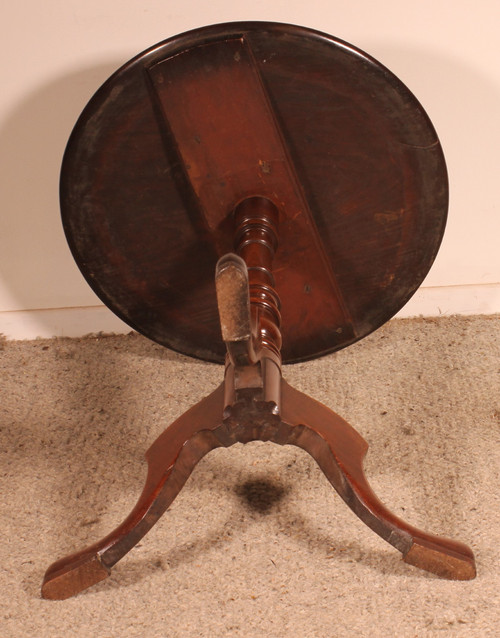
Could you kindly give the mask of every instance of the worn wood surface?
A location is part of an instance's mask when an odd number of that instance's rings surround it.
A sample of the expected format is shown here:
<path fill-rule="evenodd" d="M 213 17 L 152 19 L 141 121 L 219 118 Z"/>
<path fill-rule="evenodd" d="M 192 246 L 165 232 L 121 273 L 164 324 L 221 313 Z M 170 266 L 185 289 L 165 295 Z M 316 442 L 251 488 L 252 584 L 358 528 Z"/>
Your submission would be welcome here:
<path fill-rule="evenodd" d="M 286 25 L 245 23 L 212 27 L 180 36 L 149 50 L 118 71 L 94 97 L 78 122 L 66 153 L 62 176 L 62 207 L 65 230 L 76 259 L 87 279 L 111 309 L 148 337 L 187 354 L 219 361 L 227 350 L 224 383 L 165 430 L 147 452 L 148 474 L 142 495 L 123 523 L 99 542 L 49 566 L 41 589 L 44 598 L 65 599 L 108 577 L 111 567 L 138 543 L 175 499 L 198 461 L 213 448 L 257 440 L 297 445 L 310 453 L 348 506 L 373 530 L 402 553 L 405 561 L 444 577 L 461 580 L 475 577 L 474 556 L 466 545 L 427 534 L 401 521 L 379 501 L 365 478 L 362 466 L 368 443 L 337 414 L 288 385 L 281 377 L 281 362 L 307 359 L 345 346 L 371 332 L 392 316 L 416 289 L 432 263 L 443 234 L 447 205 L 447 185 L 444 161 L 436 134 L 418 102 L 394 76 L 366 55 L 328 36 Z"/>
<path fill-rule="evenodd" d="M 273 267 L 283 320 L 283 361 L 290 362 L 307 359 L 341 348 L 373 331 L 398 311 L 421 283 L 437 252 L 445 224 L 447 205 L 446 169 L 438 138 L 422 107 L 404 85 L 383 66 L 351 45 L 301 27 L 263 23 L 237 23 L 205 28 L 176 37 L 150 49 L 124 66 L 96 93 L 78 121 L 66 151 L 61 180 L 61 202 L 64 227 L 76 261 L 93 289 L 114 312 L 147 337 L 186 354 L 222 362 L 225 352 L 220 336 L 213 278 L 216 261 L 231 249 L 230 212 L 243 197 L 265 196 L 279 207 L 281 240 Z"/>
<path fill-rule="evenodd" d="M 265 388 L 240 389 L 234 403 L 225 406 L 223 385 L 174 422 L 155 442 L 146 453 L 149 470 L 144 490 L 134 509 L 119 527 L 94 545 L 57 561 L 46 571 L 41 594 L 48 599 L 66 599 L 108 577 L 112 566 L 134 547 L 159 519 L 178 494 L 197 463 L 213 448 L 257 440 L 296 445 L 309 452 L 319 465 L 332 485 L 354 513 L 374 531 L 401 552 L 406 562 L 443 577 L 458 580 L 468 580 L 475 577 L 476 572 L 473 552 L 462 543 L 426 533 L 402 521 L 384 506 L 371 489 L 363 472 L 362 463 L 368 447 L 367 443 L 344 419 L 316 401 L 297 391 L 281 379 L 280 390 L 282 409 L 277 411 L 275 402 L 264 400 Z"/>
<path fill-rule="evenodd" d="M 227 356 L 224 384 L 169 426 L 147 452 L 148 473 L 144 490 L 136 505 L 123 523 L 107 536 L 93 545 L 58 561 L 48 568 L 42 586 L 42 596 L 52 599 L 65 599 L 106 578 L 112 566 L 134 547 L 159 519 L 178 494 L 197 463 L 213 448 L 258 440 L 299 446 L 310 453 L 347 505 L 373 530 L 402 553 L 405 561 L 443 577 L 467 581 L 475 576 L 474 556 L 468 547 L 455 541 L 433 536 L 405 523 L 386 508 L 371 489 L 364 475 L 362 464 L 368 446 L 359 434 L 338 415 L 290 386 L 281 377 L 280 299 L 275 290 L 272 264 L 280 239 L 278 228 L 278 210 L 267 198 L 244 199 L 236 208 L 233 215 L 234 241 L 238 255 L 230 253 L 219 260 L 216 272 L 217 295 L 223 334 L 226 340 Z"/>

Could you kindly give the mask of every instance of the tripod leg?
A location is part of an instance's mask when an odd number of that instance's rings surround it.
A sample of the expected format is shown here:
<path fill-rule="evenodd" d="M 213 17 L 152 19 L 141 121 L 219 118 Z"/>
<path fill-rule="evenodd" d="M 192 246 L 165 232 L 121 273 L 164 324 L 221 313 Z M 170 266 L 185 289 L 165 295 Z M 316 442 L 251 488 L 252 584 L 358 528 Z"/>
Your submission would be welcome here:
<path fill-rule="evenodd" d="M 357 516 L 385 540 L 402 552 L 405 562 L 443 577 L 458 580 L 472 580 L 476 574 L 473 552 L 462 543 L 428 534 L 406 523 L 397 517 L 382 504 L 369 485 L 363 471 L 362 462 L 368 448 L 366 441 L 342 418 L 318 402 L 282 381 L 282 420 L 292 426 L 289 442 L 307 450 L 317 462 L 332 485 Z"/>
<path fill-rule="evenodd" d="M 55 562 L 47 569 L 42 586 L 42 597 L 50 599 L 66 599 L 93 585 L 109 576 L 111 567 L 136 545 L 158 520 L 179 493 L 197 463 L 211 450 L 222 445 L 213 432 L 221 425 L 223 406 L 224 387 L 220 387 L 211 394 L 190 409 L 163 432 L 147 451 L 148 473 L 142 494 L 128 517 L 112 532 L 104 538 L 91 546 Z"/>

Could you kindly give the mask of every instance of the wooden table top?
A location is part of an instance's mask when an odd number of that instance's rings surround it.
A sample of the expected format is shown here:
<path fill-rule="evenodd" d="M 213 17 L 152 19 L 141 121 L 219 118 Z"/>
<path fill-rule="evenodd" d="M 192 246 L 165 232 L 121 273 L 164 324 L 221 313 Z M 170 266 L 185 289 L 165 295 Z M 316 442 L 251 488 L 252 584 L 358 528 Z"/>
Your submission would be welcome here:
<path fill-rule="evenodd" d="M 444 231 L 448 201 L 446 166 L 437 134 L 419 102 L 390 71 L 359 49 L 330 36 L 292 25 L 253 22 L 216 25 L 182 34 L 152 47 L 120 68 L 94 95 L 80 117 L 67 146 L 61 176 L 61 208 L 64 227 L 73 255 L 86 279 L 106 305 L 133 328 L 153 340 L 182 353 L 212 361 L 223 361 L 225 351 L 219 328 L 214 281 L 215 261 L 233 247 L 232 209 L 245 196 L 263 196 L 273 200 L 280 209 L 279 241 L 274 261 L 274 275 L 281 304 L 284 363 L 306 360 L 340 349 L 369 334 L 393 316 L 415 292 L 433 263 Z"/>

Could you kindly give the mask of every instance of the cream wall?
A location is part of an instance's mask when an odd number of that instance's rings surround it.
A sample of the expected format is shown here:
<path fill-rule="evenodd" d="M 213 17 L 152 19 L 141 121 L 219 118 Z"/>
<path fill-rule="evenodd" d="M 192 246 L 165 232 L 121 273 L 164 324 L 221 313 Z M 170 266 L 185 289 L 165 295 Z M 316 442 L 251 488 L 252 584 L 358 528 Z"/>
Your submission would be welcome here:
<path fill-rule="evenodd" d="M 0 217 L 0 331 L 12 338 L 84 334 L 89 332 L 127 329 L 92 294 L 73 262 L 60 225 L 58 203 L 58 177 L 61 158 L 70 130 L 88 99 L 112 71 L 140 51 L 174 34 L 207 24 L 233 20 L 270 20 L 295 23 L 325 31 L 356 45 L 389 67 L 417 95 L 436 127 L 447 158 L 451 191 L 449 222 L 441 251 L 424 285 L 400 315 L 500 312 L 500 224 L 498 212 L 498 155 L 500 147 L 500 36 L 500 2 L 496 0 L 377 0 L 340 1 L 336 0 L 210 1 L 180 0 L 20 0 L 3 5 L 0 45 L 2 52 L 2 79 L 0 95 L 0 187 L 2 210 Z"/>

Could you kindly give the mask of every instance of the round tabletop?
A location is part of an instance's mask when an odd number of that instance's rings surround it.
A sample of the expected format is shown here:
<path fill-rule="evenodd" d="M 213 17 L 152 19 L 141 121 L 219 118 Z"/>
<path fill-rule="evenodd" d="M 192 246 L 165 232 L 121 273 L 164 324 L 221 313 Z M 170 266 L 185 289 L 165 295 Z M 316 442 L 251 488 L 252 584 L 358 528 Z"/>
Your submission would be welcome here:
<path fill-rule="evenodd" d="M 76 123 L 65 153 L 61 177 L 61 206 L 64 229 L 75 260 L 94 291 L 111 310 L 138 332 L 174 350 L 206 360 L 223 362 L 225 351 L 219 327 L 214 278 L 217 259 L 233 249 L 232 211 L 238 202 L 251 195 L 271 198 L 280 209 L 279 240 L 273 266 L 281 306 L 284 362 L 302 361 L 332 352 L 361 339 L 392 317 L 411 298 L 432 265 L 444 231 L 448 200 L 446 168 L 439 140 L 427 115 L 412 93 L 385 67 L 355 47 L 333 37 L 301 27 L 282 24 L 249 22 L 215 25 L 173 37 L 145 51 L 120 68 L 94 95 Z"/>

